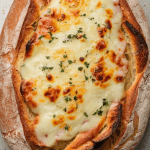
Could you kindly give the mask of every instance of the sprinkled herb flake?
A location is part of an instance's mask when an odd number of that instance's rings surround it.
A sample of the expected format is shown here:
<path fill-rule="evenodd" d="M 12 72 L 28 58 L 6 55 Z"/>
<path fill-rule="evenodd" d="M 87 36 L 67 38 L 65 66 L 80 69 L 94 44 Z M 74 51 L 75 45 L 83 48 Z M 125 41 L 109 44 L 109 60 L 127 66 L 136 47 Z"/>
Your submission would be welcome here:
<path fill-rule="evenodd" d="M 40 40 L 44 37 L 46 36 L 42 35 L 39 37 Z"/>
<path fill-rule="evenodd" d="M 72 82 L 69 82 L 70 85 L 73 86 Z"/>
<path fill-rule="evenodd" d="M 77 96 L 74 96 L 74 100 L 77 100 L 78 99 Z"/>
<path fill-rule="evenodd" d="M 53 43 L 51 42 L 55 39 L 59 39 L 55 37 L 51 37 L 53 38 L 50 40 L 49 39 L 49 43 Z"/>
<path fill-rule="evenodd" d="M 62 67 L 63 62 L 61 60 L 59 66 Z"/>
<path fill-rule="evenodd" d="M 83 70 L 83 67 L 78 67 L 78 70 L 81 71 Z"/>
<path fill-rule="evenodd" d="M 25 64 L 24 64 L 20 67 L 25 67 Z"/>
<path fill-rule="evenodd" d="M 46 59 L 50 59 L 50 56 L 46 56 Z"/>
<path fill-rule="evenodd" d="M 87 112 L 84 112 L 84 114 L 87 118 L 88 116 Z"/>
<path fill-rule="evenodd" d="M 48 32 L 51 36 L 52 38 L 52 33 L 50 32 Z"/>
<path fill-rule="evenodd" d="M 65 127 L 65 130 L 69 130 L 69 126 L 67 124 Z"/>
<path fill-rule="evenodd" d="M 83 34 L 83 38 L 87 39 L 86 34 Z"/>
<path fill-rule="evenodd" d="M 53 70 L 54 67 L 50 67 L 44 66 L 42 67 L 42 71 L 47 70 Z"/>
<path fill-rule="evenodd" d="M 56 118 L 56 115 L 54 113 L 53 118 Z"/>
<path fill-rule="evenodd" d="M 97 115 L 101 116 L 103 112 L 101 109 L 102 109 L 102 105 L 99 109 L 97 109 L 95 113 L 92 114 L 94 115 L 99 114 Z"/>
<path fill-rule="evenodd" d="M 67 58 L 67 55 L 64 55 L 63 58 Z"/>
<path fill-rule="evenodd" d="M 66 107 L 62 110 L 65 112 L 67 111 Z"/>
<path fill-rule="evenodd" d="M 84 62 L 84 64 L 88 69 L 90 64 L 86 62 Z"/>
<path fill-rule="evenodd" d="M 97 27 L 100 27 L 100 24 L 97 24 Z"/>
<path fill-rule="evenodd" d="M 85 74 L 85 80 L 87 81 L 89 79 Z"/>
<path fill-rule="evenodd" d="M 69 79 L 72 80 L 72 78 Z"/>
<path fill-rule="evenodd" d="M 90 18 L 88 19 L 93 20 L 95 18 Z"/>
<path fill-rule="evenodd" d="M 61 72 L 64 72 L 64 69 L 62 69 Z"/>
<path fill-rule="evenodd" d="M 65 98 L 66 104 L 67 102 L 73 100 L 69 97 L 65 97 Z"/>
<path fill-rule="evenodd" d="M 103 106 L 108 106 L 110 104 L 105 100 L 107 99 L 103 99 Z"/>
<path fill-rule="evenodd" d="M 81 16 L 86 16 L 86 14 L 82 14 Z"/>
<path fill-rule="evenodd" d="M 49 9 L 48 7 L 48 12 L 46 13 L 50 13 L 51 11 L 50 7 Z"/>
<path fill-rule="evenodd" d="M 83 32 L 81 27 L 80 29 L 79 27 L 78 32 L 78 33 L 82 33 Z"/>
<path fill-rule="evenodd" d="M 71 64 L 74 62 L 72 60 L 68 60 L 68 63 Z"/>

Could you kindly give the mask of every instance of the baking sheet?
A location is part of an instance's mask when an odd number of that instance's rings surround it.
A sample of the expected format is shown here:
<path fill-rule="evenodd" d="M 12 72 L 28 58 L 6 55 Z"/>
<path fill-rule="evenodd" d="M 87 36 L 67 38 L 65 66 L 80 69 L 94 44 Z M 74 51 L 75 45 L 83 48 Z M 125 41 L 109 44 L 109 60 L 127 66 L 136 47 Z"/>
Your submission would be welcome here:
<path fill-rule="evenodd" d="M 11 5 L 13 1 L 14 0 L 0 0 L 0 33 L 3 25 L 3 24 L 8 12 Z M 135 150 L 146 150 L 150 149 L 150 120 L 149 122 L 143 138 Z M 140 3 L 144 9 L 145 12 L 148 19 L 149 25 L 150 27 L 150 1 L 148 0 L 140 0 Z M 7 144 L 6 146 L 2 137 L 0 133 L 0 150 L 3 150 L 8 149 Z"/>

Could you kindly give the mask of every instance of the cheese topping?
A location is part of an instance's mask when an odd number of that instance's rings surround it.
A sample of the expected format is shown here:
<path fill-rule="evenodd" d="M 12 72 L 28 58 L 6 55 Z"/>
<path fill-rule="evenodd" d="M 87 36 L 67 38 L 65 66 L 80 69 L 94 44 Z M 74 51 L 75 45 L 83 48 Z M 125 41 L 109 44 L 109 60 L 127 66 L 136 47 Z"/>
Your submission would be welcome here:
<path fill-rule="evenodd" d="M 120 101 L 124 96 L 124 77 L 126 76 L 128 63 L 124 55 L 126 44 L 121 31 L 122 15 L 121 11 L 116 1 L 110 0 L 51 0 L 50 4 L 41 11 L 40 19 L 35 34 L 26 46 L 26 54 L 24 63 L 20 68 L 21 75 L 23 80 L 22 85 L 22 94 L 26 101 L 32 112 L 38 116 L 38 121 L 36 120 L 34 125 L 34 129 L 38 140 L 47 146 L 52 147 L 56 142 L 73 139 L 78 133 L 87 131 L 97 126 L 106 115 L 113 101 Z"/>

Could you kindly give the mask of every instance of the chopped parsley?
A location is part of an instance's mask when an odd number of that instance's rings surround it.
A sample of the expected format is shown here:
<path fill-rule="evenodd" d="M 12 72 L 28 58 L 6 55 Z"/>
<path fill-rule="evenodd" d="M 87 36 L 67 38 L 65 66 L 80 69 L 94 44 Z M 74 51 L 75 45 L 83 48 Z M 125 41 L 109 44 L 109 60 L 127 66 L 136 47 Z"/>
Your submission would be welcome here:
<path fill-rule="evenodd" d="M 50 59 L 50 56 L 46 56 L 46 59 Z"/>
<path fill-rule="evenodd" d="M 65 127 L 65 130 L 69 130 L 69 126 L 67 124 Z"/>
<path fill-rule="evenodd" d="M 72 78 L 69 79 L 72 80 Z"/>
<path fill-rule="evenodd" d="M 20 67 L 24 67 L 26 65 L 24 64 Z"/>
<path fill-rule="evenodd" d="M 64 69 L 62 69 L 61 72 L 64 72 Z"/>
<path fill-rule="evenodd" d="M 86 34 L 83 34 L 83 38 L 87 39 Z"/>
<path fill-rule="evenodd" d="M 52 33 L 50 32 L 48 32 L 51 36 L 52 38 Z"/>
<path fill-rule="evenodd" d="M 59 66 L 62 67 L 62 63 L 63 63 L 61 60 Z"/>
<path fill-rule="evenodd" d="M 102 105 L 100 108 L 96 110 L 96 111 L 93 115 L 99 114 L 97 115 L 101 116 L 103 112 L 101 109 L 102 109 Z"/>
<path fill-rule="evenodd" d="M 68 63 L 71 64 L 74 62 L 72 60 L 68 60 Z"/>
<path fill-rule="evenodd" d="M 81 27 L 80 29 L 79 27 L 78 33 L 82 33 L 83 32 Z"/>
<path fill-rule="evenodd" d="M 88 116 L 87 112 L 84 112 L 84 114 L 87 118 Z"/>
<path fill-rule="evenodd" d="M 88 19 L 93 20 L 95 18 L 90 18 Z"/>
<path fill-rule="evenodd" d="M 86 16 L 86 14 L 82 14 L 81 16 Z"/>
<path fill-rule="evenodd" d="M 51 37 L 53 38 L 50 40 L 49 41 L 50 44 L 54 39 L 59 39 L 55 37 Z"/>
<path fill-rule="evenodd" d="M 97 24 L 97 27 L 100 27 L 100 24 Z"/>
<path fill-rule="evenodd" d="M 56 118 L 56 115 L 54 113 L 53 118 Z"/>
<path fill-rule="evenodd" d="M 89 79 L 85 74 L 85 80 L 87 81 Z"/>
<path fill-rule="evenodd" d="M 74 96 L 74 100 L 77 100 L 78 99 L 77 96 Z"/>
<path fill-rule="evenodd" d="M 67 111 L 66 107 L 62 110 L 66 112 Z"/>
<path fill-rule="evenodd" d="M 107 101 L 105 100 L 107 99 L 103 99 L 103 106 L 108 106 L 109 105 Z"/>
<path fill-rule="evenodd" d="M 45 36 L 43 35 L 42 35 L 38 38 L 41 39 Z"/>
<path fill-rule="evenodd" d="M 42 69 L 42 71 L 47 70 L 51 70 L 55 67 L 51 67 L 43 66 Z"/>
<path fill-rule="evenodd" d="M 72 82 L 69 82 L 70 85 L 73 86 Z"/>
<path fill-rule="evenodd" d="M 84 62 L 84 64 L 88 69 L 90 64 L 86 62 Z"/>
<path fill-rule="evenodd" d="M 81 71 L 83 70 L 83 67 L 78 67 L 78 70 Z"/>
<path fill-rule="evenodd" d="M 65 97 L 65 101 L 67 102 L 73 100 L 69 97 Z"/>
<path fill-rule="evenodd" d="M 50 13 L 51 11 L 51 9 L 49 8 L 47 13 Z"/>
<path fill-rule="evenodd" d="M 67 55 L 64 55 L 63 58 L 67 58 Z"/>

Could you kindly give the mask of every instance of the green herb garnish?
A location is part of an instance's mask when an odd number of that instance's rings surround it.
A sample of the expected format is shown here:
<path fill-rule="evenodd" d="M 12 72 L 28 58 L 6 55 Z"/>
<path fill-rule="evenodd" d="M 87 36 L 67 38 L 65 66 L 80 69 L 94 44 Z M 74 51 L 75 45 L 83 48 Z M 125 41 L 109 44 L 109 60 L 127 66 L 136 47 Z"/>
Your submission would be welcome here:
<path fill-rule="evenodd" d="M 53 118 L 56 118 L 56 115 L 54 113 Z"/>
<path fill-rule="evenodd" d="M 50 59 L 50 56 L 46 56 L 46 59 Z"/>
<path fill-rule="evenodd" d="M 42 71 L 47 70 L 51 70 L 55 67 L 51 67 L 43 66 L 42 69 Z"/>
<path fill-rule="evenodd" d="M 43 35 L 42 35 L 38 38 L 41 39 L 45 36 Z"/>
<path fill-rule="evenodd" d="M 67 124 L 65 127 L 65 130 L 69 130 L 69 126 Z"/>
<path fill-rule="evenodd" d="M 88 116 L 87 112 L 84 112 L 84 114 L 87 118 Z"/>
<path fill-rule="evenodd" d="M 83 67 L 78 67 L 78 70 L 81 71 L 83 70 Z"/>
<path fill-rule="evenodd" d="M 90 64 L 86 62 L 84 62 L 84 64 L 88 69 Z"/>
<path fill-rule="evenodd" d="M 63 58 L 67 58 L 67 55 L 64 55 Z"/>
<path fill-rule="evenodd" d="M 65 101 L 67 102 L 73 100 L 69 97 L 65 97 Z"/>

